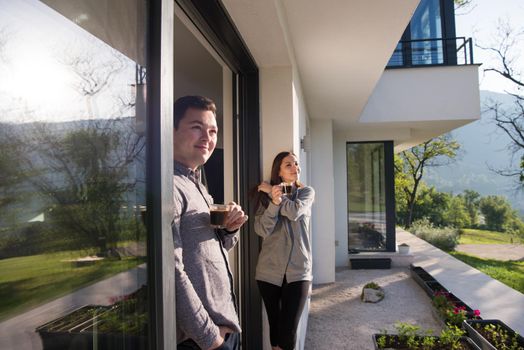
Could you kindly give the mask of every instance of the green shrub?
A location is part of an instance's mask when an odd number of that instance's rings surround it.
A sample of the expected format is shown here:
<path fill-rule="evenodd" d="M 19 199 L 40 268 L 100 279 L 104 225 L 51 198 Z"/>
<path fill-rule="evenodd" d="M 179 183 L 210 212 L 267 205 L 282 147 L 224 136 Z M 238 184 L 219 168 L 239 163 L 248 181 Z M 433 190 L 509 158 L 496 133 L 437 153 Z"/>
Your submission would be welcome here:
<path fill-rule="evenodd" d="M 426 217 L 413 223 L 410 229 L 411 233 L 433 245 L 436 247 L 445 251 L 453 251 L 458 243 L 459 237 L 459 230 L 452 227 L 434 227 Z"/>

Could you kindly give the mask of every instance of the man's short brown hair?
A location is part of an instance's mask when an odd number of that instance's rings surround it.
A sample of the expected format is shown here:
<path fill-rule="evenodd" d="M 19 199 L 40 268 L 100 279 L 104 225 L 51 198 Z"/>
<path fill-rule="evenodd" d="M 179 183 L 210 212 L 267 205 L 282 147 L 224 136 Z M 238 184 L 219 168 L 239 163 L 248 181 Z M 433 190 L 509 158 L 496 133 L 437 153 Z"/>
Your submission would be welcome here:
<path fill-rule="evenodd" d="M 189 108 L 193 108 L 199 110 L 208 111 L 212 111 L 216 118 L 216 106 L 213 100 L 203 96 L 184 96 L 179 98 L 175 101 L 174 108 L 174 128 L 178 129 L 180 121 L 184 116 L 186 112 Z"/>

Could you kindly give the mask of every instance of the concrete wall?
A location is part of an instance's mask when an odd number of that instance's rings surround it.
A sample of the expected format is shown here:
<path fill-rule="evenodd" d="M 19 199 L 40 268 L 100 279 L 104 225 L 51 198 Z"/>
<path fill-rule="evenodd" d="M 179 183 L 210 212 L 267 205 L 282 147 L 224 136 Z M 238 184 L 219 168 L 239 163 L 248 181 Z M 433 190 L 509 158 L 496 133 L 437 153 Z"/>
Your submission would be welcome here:
<path fill-rule="evenodd" d="M 313 272 L 315 284 L 335 282 L 335 249 L 335 194 L 333 144 L 333 133 L 332 122 L 328 120 L 321 120 L 311 119 L 311 125 L 312 161 L 311 182 L 315 190 L 316 195 L 313 209 L 312 218 Z"/>

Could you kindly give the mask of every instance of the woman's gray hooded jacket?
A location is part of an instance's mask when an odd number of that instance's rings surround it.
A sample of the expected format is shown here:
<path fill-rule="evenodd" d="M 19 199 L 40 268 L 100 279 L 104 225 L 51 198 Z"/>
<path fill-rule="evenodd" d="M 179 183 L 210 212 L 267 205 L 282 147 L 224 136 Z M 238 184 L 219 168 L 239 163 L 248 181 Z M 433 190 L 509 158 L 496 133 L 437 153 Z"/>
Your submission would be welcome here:
<path fill-rule="evenodd" d="M 281 286 L 285 275 L 288 283 L 299 281 L 312 281 L 312 259 L 310 225 L 311 209 L 315 194 L 313 187 L 304 186 L 296 189 L 290 198 L 283 196 L 281 204 L 276 206 L 271 200 L 267 208 L 261 207 L 257 210 L 254 227 L 256 233 L 264 238 L 256 269 L 256 280 L 262 281 Z"/>

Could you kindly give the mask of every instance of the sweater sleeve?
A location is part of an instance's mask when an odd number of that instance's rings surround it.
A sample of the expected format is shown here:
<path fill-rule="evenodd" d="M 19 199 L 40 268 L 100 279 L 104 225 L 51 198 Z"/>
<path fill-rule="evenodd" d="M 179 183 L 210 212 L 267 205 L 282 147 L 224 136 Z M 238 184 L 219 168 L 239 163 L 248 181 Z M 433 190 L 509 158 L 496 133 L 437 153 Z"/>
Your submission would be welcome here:
<path fill-rule="evenodd" d="M 217 231 L 224 248 L 228 251 L 229 251 L 238 243 L 239 239 L 239 234 L 240 230 L 239 229 L 233 232 L 226 231 L 225 229 L 220 229 Z"/>
<path fill-rule="evenodd" d="M 262 206 L 258 209 L 255 215 L 254 229 L 256 233 L 260 236 L 264 238 L 272 234 L 277 223 L 278 222 L 280 206 L 275 205 L 271 200 L 267 208 L 265 208 Z"/>
<path fill-rule="evenodd" d="M 312 205 L 314 201 L 315 193 L 314 189 L 308 186 L 307 187 L 299 188 L 297 194 L 296 198 L 293 200 L 283 197 L 282 203 L 280 205 L 280 215 L 287 217 L 290 221 L 295 221 L 299 220 L 302 215 L 310 211 Z"/>
<path fill-rule="evenodd" d="M 183 208 L 182 202 L 175 197 L 175 213 L 172 225 L 172 231 L 174 244 L 176 296 L 176 319 L 177 325 L 185 335 L 194 340 L 201 348 L 206 349 L 210 348 L 219 335 L 219 327 L 215 325 L 202 303 L 185 271 L 183 260 L 183 248 L 180 229 L 180 219 Z"/>

